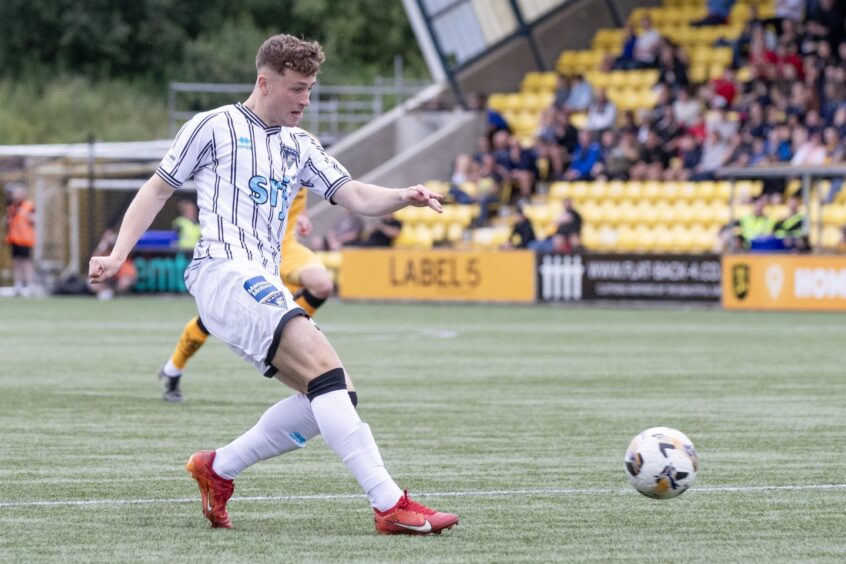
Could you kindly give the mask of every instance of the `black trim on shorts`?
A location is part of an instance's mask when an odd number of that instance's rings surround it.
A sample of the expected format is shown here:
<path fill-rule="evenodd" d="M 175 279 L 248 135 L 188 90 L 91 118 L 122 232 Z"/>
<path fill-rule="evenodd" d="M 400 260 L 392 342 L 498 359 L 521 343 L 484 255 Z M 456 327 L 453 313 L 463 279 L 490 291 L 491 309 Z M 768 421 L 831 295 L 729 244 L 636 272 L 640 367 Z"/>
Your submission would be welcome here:
<path fill-rule="evenodd" d="M 268 378 L 272 378 L 276 375 L 278 371 L 271 363 L 280 342 L 283 329 L 291 319 L 298 316 L 309 317 L 305 311 L 298 307 L 287 312 L 279 322 L 274 332 L 273 338 L 269 348 L 265 362 L 270 367 L 262 374 Z"/>
<path fill-rule="evenodd" d="M 197 325 L 199 329 L 207 335 L 210 335 L 210 332 L 203 323 L 201 318 L 198 315 L 197 320 Z"/>

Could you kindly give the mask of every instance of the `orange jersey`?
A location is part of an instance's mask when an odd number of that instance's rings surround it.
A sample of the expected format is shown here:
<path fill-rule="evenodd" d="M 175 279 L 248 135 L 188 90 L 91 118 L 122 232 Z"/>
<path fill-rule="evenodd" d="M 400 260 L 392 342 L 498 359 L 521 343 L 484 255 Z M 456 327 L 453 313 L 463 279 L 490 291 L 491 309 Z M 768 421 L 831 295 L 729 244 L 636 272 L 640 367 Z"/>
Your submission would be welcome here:
<path fill-rule="evenodd" d="M 34 215 L 35 211 L 35 205 L 29 200 L 24 200 L 18 204 L 10 204 L 7 208 L 7 213 L 8 229 L 6 235 L 6 243 L 25 247 L 34 247 L 35 243 Z"/>
<path fill-rule="evenodd" d="M 300 274 L 304 269 L 315 267 L 323 268 L 323 264 L 317 256 L 297 239 L 296 227 L 297 219 L 302 212 L 306 209 L 307 191 L 302 188 L 297 194 L 289 209 L 288 215 L 288 222 L 282 243 L 280 267 L 280 274 L 285 284 L 290 287 L 301 286 Z"/>

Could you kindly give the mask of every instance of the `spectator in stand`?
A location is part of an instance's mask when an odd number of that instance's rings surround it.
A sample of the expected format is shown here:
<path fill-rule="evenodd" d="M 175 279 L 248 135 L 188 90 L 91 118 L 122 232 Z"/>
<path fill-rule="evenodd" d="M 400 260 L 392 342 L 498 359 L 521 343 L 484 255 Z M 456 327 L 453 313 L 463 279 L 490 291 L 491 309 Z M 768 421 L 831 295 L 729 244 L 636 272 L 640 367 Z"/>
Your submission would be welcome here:
<path fill-rule="evenodd" d="M 707 0 L 707 15 L 703 18 L 690 23 L 691 27 L 713 26 L 718 25 L 724 25 L 728 23 L 729 16 L 731 9 L 736 0 Z"/>
<path fill-rule="evenodd" d="M 823 141 L 825 148 L 827 163 L 838 163 L 843 161 L 846 156 L 844 145 L 842 144 L 837 131 L 834 127 L 828 126 L 823 131 Z"/>
<path fill-rule="evenodd" d="M 677 48 L 666 42 L 660 49 L 659 53 L 658 62 L 659 76 L 658 83 L 666 86 L 673 92 L 678 92 L 687 88 L 689 84 L 686 67 L 686 62 L 679 53 Z"/>
<path fill-rule="evenodd" d="M 631 169 L 631 178 L 634 180 L 659 180 L 662 178 L 664 169 L 669 165 L 670 156 L 666 150 L 660 137 L 655 129 L 650 129 L 647 135 L 646 141 L 641 148 L 638 161 Z"/>
<path fill-rule="evenodd" d="M 766 150 L 766 141 L 762 138 L 754 138 L 748 162 L 749 166 L 759 166 L 767 164 L 770 162 L 769 156 Z"/>
<path fill-rule="evenodd" d="M 615 58 L 611 68 L 614 70 L 629 70 L 635 68 L 635 62 L 634 55 L 637 39 L 637 35 L 633 25 L 631 23 L 627 23 L 624 28 L 624 39 L 621 54 Z"/>
<path fill-rule="evenodd" d="M 753 137 L 760 138 L 765 138 L 769 132 L 770 126 L 765 120 L 763 107 L 759 103 L 755 102 L 750 105 L 746 116 L 742 126 L 742 131 L 748 131 Z"/>
<path fill-rule="evenodd" d="M 581 250 L 581 236 L 582 218 L 580 214 L 574 209 L 572 200 L 568 198 L 563 201 L 563 211 L 556 223 L 555 231 L 550 235 L 543 239 L 537 239 L 531 242 L 528 246 L 530 249 L 541 252 L 555 252 L 564 253 L 575 252 Z"/>
<path fill-rule="evenodd" d="M 571 112 L 583 112 L 588 108 L 592 100 L 593 92 L 591 85 L 582 75 L 575 75 L 572 80 L 570 91 L 565 103 L 565 108 Z"/>
<path fill-rule="evenodd" d="M 537 161 L 537 153 L 532 149 L 526 149 L 522 147 L 520 141 L 516 136 L 512 136 L 509 141 L 509 165 L 512 183 L 519 192 L 519 197 L 526 198 L 530 197 L 535 187 L 536 180 L 538 176 Z"/>
<path fill-rule="evenodd" d="M 571 89 L 566 77 L 562 74 L 556 74 L 556 87 L 554 93 L 553 109 L 560 110 L 565 108 L 570 94 Z"/>
<path fill-rule="evenodd" d="M 681 126 L 676 122 L 673 109 L 671 105 L 667 105 L 662 108 L 662 113 L 654 124 L 654 129 L 661 139 L 667 146 L 666 148 L 672 151 L 675 149 L 675 140 L 681 133 Z"/>
<path fill-rule="evenodd" d="M 749 48 L 751 41 L 756 29 L 762 28 L 762 24 L 757 6 L 751 4 L 747 6 L 749 13 L 749 18 L 746 22 L 743 29 L 738 37 L 732 41 L 721 39 L 717 41 L 716 46 L 729 46 L 732 50 L 732 68 L 740 68 L 744 59 L 748 56 Z"/>
<path fill-rule="evenodd" d="M 370 248 L 373 247 L 390 247 L 398 236 L 402 227 L 402 223 L 392 215 L 386 215 L 379 218 L 372 226 L 366 236 L 350 246 Z"/>
<path fill-rule="evenodd" d="M 793 131 L 792 138 L 792 145 L 795 151 L 790 161 L 791 165 L 796 166 L 814 166 L 826 164 L 827 159 L 826 148 L 822 143 L 821 134 L 817 131 L 809 132 L 804 128 L 798 127 Z"/>
<path fill-rule="evenodd" d="M 783 35 L 785 24 L 785 20 L 789 21 L 795 24 L 801 24 L 804 18 L 805 5 L 807 0 L 775 0 L 775 17 L 770 22 L 775 24 L 777 33 Z"/>
<path fill-rule="evenodd" d="M 780 41 L 776 47 L 774 55 L 769 55 L 770 62 L 775 68 L 775 76 L 789 83 L 795 80 L 804 80 L 804 64 L 801 58 L 798 54 L 797 44 L 793 42 Z"/>
<path fill-rule="evenodd" d="M 617 113 L 616 105 L 608 100 L 605 89 L 600 89 L 593 103 L 589 106 L 585 128 L 591 131 L 599 132 L 614 127 Z"/>
<path fill-rule="evenodd" d="M 818 2 L 809 3 L 809 8 L 806 23 L 806 38 L 812 42 L 823 42 L 833 49 L 839 45 L 843 37 L 843 25 L 844 21 L 842 9 L 834 0 L 818 0 Z"/>
<path fill-rule="evenodd" d="M 734 73 L 730 68 L 726 68 L 721 76 L 711 80 L 711 86 L 716 97 L 721 98 L 724 102 L 721 107 L 731 107 L 737 94 L 738 89 Z"/>
<path fill-rule="evenodd" d="M 798 195 L 794 194 L 788 200 L 788 210 L 786 216 L 774 224 L 773 231 L 775 236 L 783 241 L 785 247 L 801 252 L 809 249 L 809 241 L 805 233 L 805 214 L 800 211 L 801 201 Z"/>
<path fill-rule="evenodd" d="M 510 135 L 504 131 L 498 131 L 493 135 L 491 153 L 493 160 L 493 168 L 492 172 L 500 185 L 504 185 L 511 182 L 511 162 Z"/>
<path fill-rule="evenodd" d="M 688 180 L 691 173 L 700 163 L 702 155 L 702 151 L 700 146 L 690 134 L 685 133 L 678 139 L 676 157 L 671 160 L 671 165 L 665 173 L 664 179 L 670 181 L 684 181 Z"/>
<path fill-rule="evenodd" d="M 595 140 L 591 131 L 587 130 L 580 130 L 578 136 L 579 142 L 572 156 L 569 167 L 565 174 L 565 180 L 591 180 L 594 175 L 596 166 L 601 163 L 601 148 L 599 143 Z"/>
<path fill-rule="evenodd" d="M 535 233 L 532 223 L 525 215 L 523 206 L 519 203 L 516 207 L 516 219 L 509 240 L 502 246 L 507 249 L 521 249 L 528 248 L 536 239 Z"/>
<path fill-rule="evenodd" d="M 727 166 L 740 167 L 744 167 L 749 166 L 749 163 L 753 149 L 753 136 L 748 132 L 742 131 L 735 141 L 733 149 L 727 160 Z"/>
<path fill-rule="evenodd" d="M 765 210 L 767 203 L 767 197 L 759 197 L 753 203 L 753 210 L 741 218 L 738 223 L 740 237 L 743 247 L 749 248 L 753 240 L 772 235 L 774 224 L 772 220 L 766 215 Z"/>
<path fill-rule="evenodd" d="M 624 131 L 620 134 L 619 141 L 616 141 L 616 135 L 613 131 L 606 131 L 602 137 L 609 136 L 617 142 L 612 143 L 608 148 L 606 142 L 602 142 L 604 154 L 605 174 L 609 179 L 618 179 L 627 180 L 629 177 L 629 172 L 631 168 L 639 159 L 639 149 L 636 143 L 634 135 L 631 131 Z"/>
<path fill-rule="evenodd" d="M 355 245 L 361 238 L 364 228 L 362 220 L 360 216 L 356 214 L 345 212 L 343 219 L 334 223 L 332 228 L 328 231 L 324 239 L 318 238 L 312 241 L 312 248 L 319 250 L 339 251 L 344 247 Z"/>
<path fill-rule="evenodd" d="M 572 199 L 568 198 L 563 201 L 563 212 L 559 220 L 556 236 L 560 238 L 557 244 L 557 248 L 562 252 L 575 252 L 581 250 L 581 232 L 583 220 L 579 212 L 573 206 Z"/>
<path fill-rule="evenodd" d="M 729 140 L 722 137 L 715 131 L 709 134 L 703 147 L 702 157 L 699 164 L 694 170 L 690 179 L 694 181 L 715 180 L 715 172 L 727 162 L 739 142 L 738 140 Z"/>
<path fill-rule="evenodd" d="M 634 50 L 634 68 L 653 68 L 656 66 L 658 53 L 662 42 L 662 37 L 658 31 L 653 27 L 651 18 L 645 15 L 641 20 L 641 30 L 637 37 Z"/>
<path fill-rule="evenodd" d="M 691 90 L 689 86 L 688 88 L 679 89 L 676 94 L 676 98 L 672 105 L 674 117 L 677 123 L 684 127 L 690 127 L 697 123 L 701 120 L 701 105 L 698 99 L 691 96 Z"/>

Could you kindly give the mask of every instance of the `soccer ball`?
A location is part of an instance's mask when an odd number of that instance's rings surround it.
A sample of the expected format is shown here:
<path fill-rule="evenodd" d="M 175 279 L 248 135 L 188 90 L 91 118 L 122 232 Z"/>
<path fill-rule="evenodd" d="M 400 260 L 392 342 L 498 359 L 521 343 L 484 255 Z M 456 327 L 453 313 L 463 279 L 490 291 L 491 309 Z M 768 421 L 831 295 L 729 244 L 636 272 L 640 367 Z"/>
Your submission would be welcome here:
<path fill-rule="evenodd" d="M 627 449 L 625 459 L 625 467 L 628 480 L 637 491 L 648 497 L 659 499 L 667 499 L 675 497 L 687 490 L 696 478 L 699 465 L 698 455 L 690 439 L 680 431 L 667 427 L 655 427 L 643 431 L 633 438 Z"/>

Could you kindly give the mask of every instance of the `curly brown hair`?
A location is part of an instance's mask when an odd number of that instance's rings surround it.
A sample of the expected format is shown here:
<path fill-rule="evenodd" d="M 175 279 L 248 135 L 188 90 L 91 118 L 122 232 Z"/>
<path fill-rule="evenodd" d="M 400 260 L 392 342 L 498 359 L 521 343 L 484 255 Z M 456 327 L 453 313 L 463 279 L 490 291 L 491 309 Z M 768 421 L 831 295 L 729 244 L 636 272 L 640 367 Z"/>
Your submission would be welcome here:
<path fill-rule="evenodd" d="M 285 34 L 280 34 L 268 38 L 259 49 L 256 58 L 256 70 L 266 66 L 282 75 L 288 68 L 307 76 L 316 76 L 320 70 L 320 65 L 325 61 L 325 56 L 319 43 L 312 41 L 308 41 Z"/>

